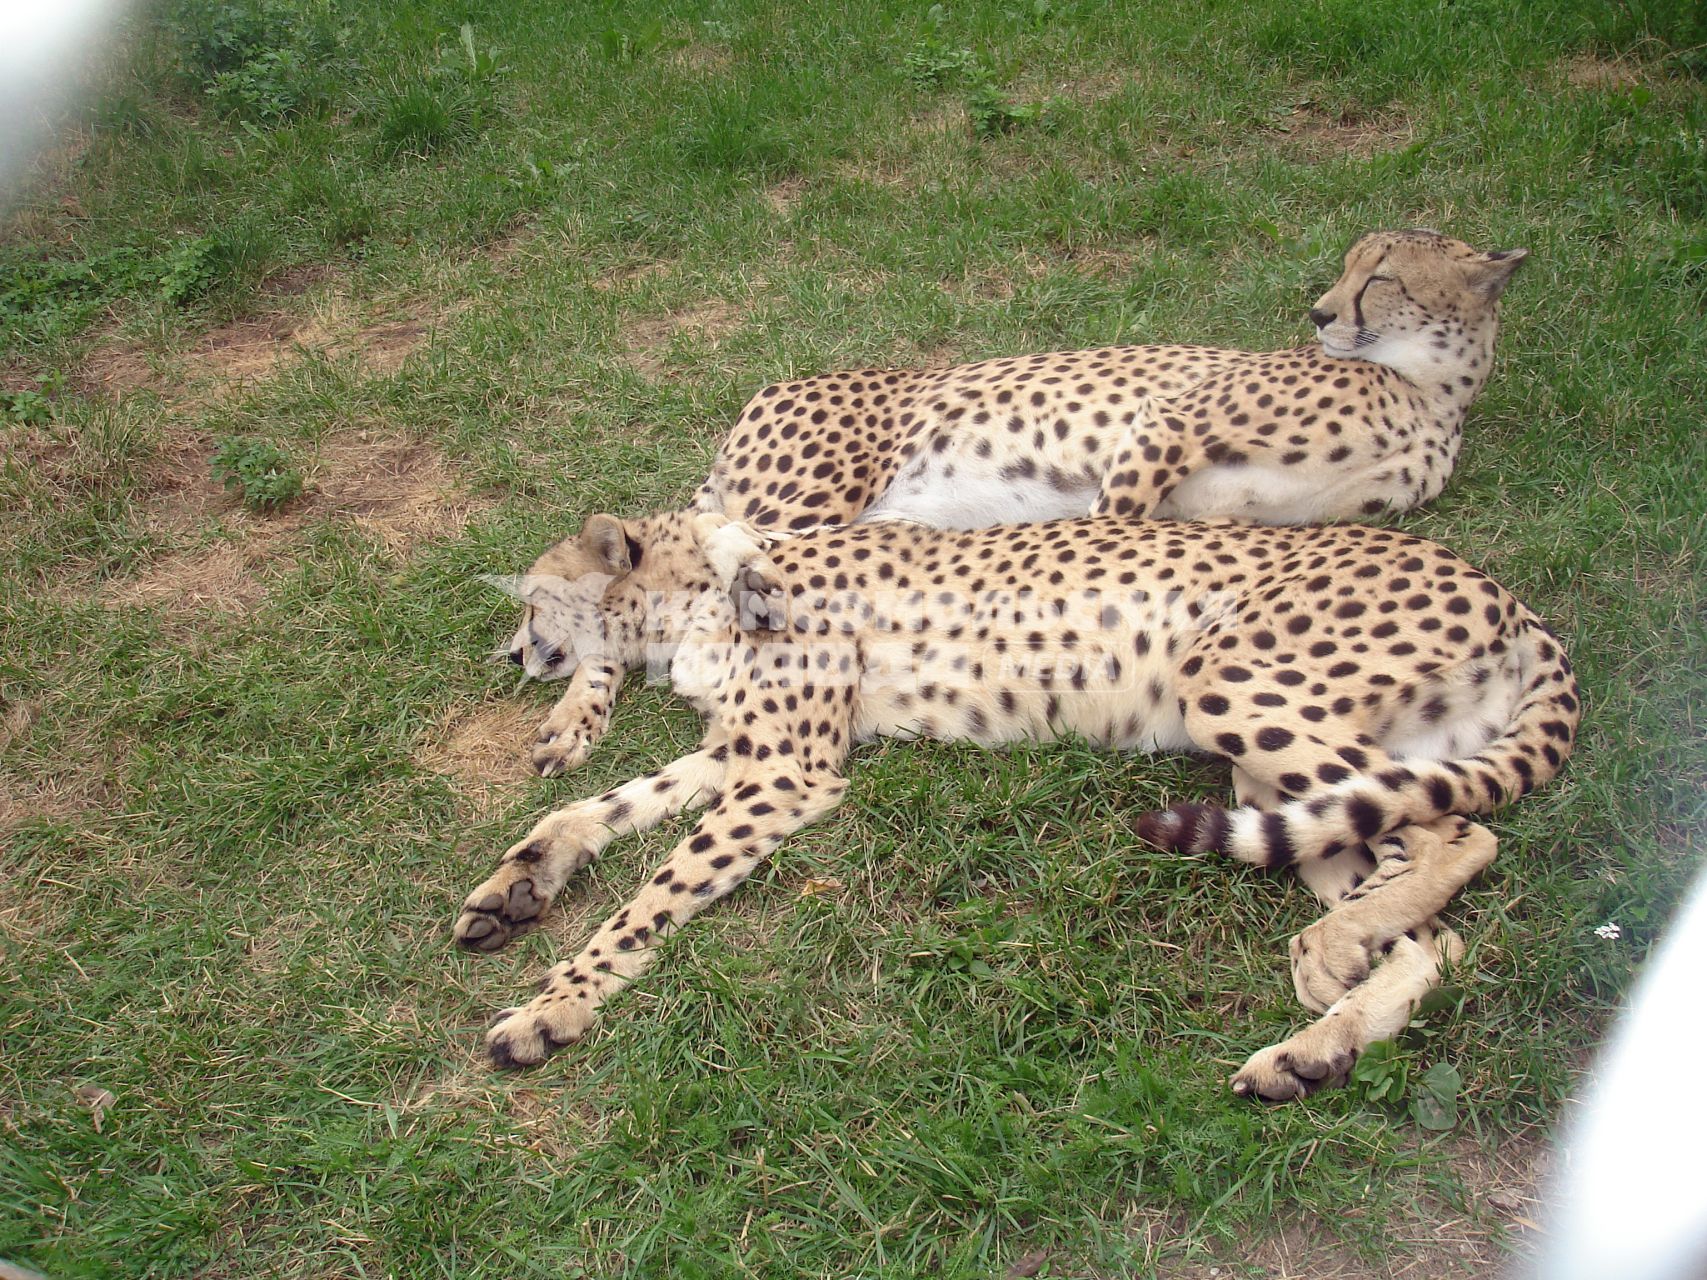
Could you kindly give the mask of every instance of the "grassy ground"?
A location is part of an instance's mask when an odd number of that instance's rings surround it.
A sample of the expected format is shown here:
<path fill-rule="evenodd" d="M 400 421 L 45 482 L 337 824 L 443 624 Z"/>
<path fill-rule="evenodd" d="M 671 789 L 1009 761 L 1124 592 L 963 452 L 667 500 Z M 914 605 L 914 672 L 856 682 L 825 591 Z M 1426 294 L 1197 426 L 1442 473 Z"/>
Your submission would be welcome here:
<path fill-rule="evenodd" d="M 1083 0 L 841 5 L 249 1 L 178 4 L 130 22 L 93 98 L 31 175 L 0 240 L 0 507 L 0 1255 L 68 1276 L 907 1275 L 1481 1275 L 1530 1224 L 1540 1143 L 1702 852 L 1707 345 L 1707 32 L 1691 5 L 1495 0 L 1102 5 Z M 633 886 L 676 833 L 616 845 L 540 933 L 494 959 L 455 954 L 447 930 L 463 894 L 541 809 L 645 770 L 694 740 L 693 717 L 661 692 L 634 689 L 589 768 L 550 784 L 525 775 L 522 748 L 551 695 L 487 661 L 514 619 L 476 574 L 514 569 L 593 509 L 638 513 L 684 500 L 744 397 L 771 379 L 857 363 L 939 361 L 1148 338 L 1270 348 L 1304 340 L 1303 315 L 1360 231 L 1417 223 L 1534 255 L 1510 292 L 1498 373 L 1473 415 L 1460 474 L 1435 508 L 1403 520 L 1489 569 L 1557 626 L 1581 666 L 1589 719 L 1567 776 L 1497 821 L 1503 856 L 1458 908 L 1475 963 L 1399 1050 L 1393 1079 L 1447 1063 L 1463 1078 L 1457 1127 L 1438 1136 L 1365 1089 L 1264 1111 L 1226 1093 L 1230 1067 L 1297 1024 L 1283 944 L 1313 913 L 1296 884 L 1135 849 L 1131 814 L 1226 782 L 1207 765 L 1104 757 L 1070 744 L 1001 755 L 930 745 L 862 749 L 847 805 L 685 936 L 589 1042 L 520 1077 L 494 1076 L 477 1057 L 480 1026 Z M 208 457 L 231 434 L 281 447 L 309 489 L 277 514 L 253 514 L 208 480 Z"/>

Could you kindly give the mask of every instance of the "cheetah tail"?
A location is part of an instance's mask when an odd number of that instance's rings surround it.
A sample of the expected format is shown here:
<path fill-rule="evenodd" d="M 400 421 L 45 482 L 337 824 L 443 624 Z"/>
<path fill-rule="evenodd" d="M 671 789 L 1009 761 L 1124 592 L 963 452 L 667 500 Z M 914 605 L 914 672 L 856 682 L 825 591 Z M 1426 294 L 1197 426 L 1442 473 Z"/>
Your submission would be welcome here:
<path fill-rule="evenodd" d="M 1524 687 L 1506 729 L 1474 755 L 1454 760 L 1411 760 L 1357 776 L 1307 799 L 1290 800 L 1271 811 L 1248 806 L 1230 810 L 1215 804 L 1185 803 L 1143 815 L 1137 822 L 1138 836 L 1155 847 L 1178 852 L 1200 853 L 1217 850 L 1245 862 L 1271 867 L 1330 856 L 1355 843 L 1369 841 L 1409 823 L 1424 822 L 1452 813 L 1471 815 L 1489 813 L 1555 776 L 1571 753 L 1580 716 L 1580 698 L 1570 663 L 1557 641 L 1533 615 L 1520 616 L 1517 643 L 1523 650 Z"/>

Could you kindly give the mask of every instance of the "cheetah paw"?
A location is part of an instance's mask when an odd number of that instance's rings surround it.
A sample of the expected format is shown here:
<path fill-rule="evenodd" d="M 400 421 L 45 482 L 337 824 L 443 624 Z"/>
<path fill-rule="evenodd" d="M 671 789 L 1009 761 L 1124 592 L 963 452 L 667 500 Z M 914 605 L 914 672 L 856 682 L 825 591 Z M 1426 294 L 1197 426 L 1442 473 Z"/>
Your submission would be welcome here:
<path fill-rule="evenodd" d="M 495 1015 L 485 1037 L 485 1048 L 494 1065 L 501 1069 L 515 1069 L 538 1065 L 553 1053 L 583 1037 L 597 1019 L 596 1009 L 584 992 L 549 989 L 525 1006 L 503 1010 Z"/>
<path fill-rule="evenodd" d="M 1284 1042 L 1264 1049 L 1251 1056 L 1230 1081 L 1235 1094 L 1276 1103 L 1307 1097 L 1321 1089 L 1344 1084 L 1358 1056 L 1358 1048 L 1336 1032 L 1336 1023 L 1315 1024 Z"/>
<path fill-rule="evenodd" d="M 1368 977 L 1376 958 L 1375 942 L 1362 930 L 1350 927 L 1331 915 L 1307 927 L 1292 939 L 1290 946 L 1292 976 L 1297 997 L 1305 1007 L 1316 1013 L 1323 1013 Z"/>
<path fill-rule="evenodd" d="M 539 893 L 532 880 L 523 878 L 503 887 L 482 886 L 469 896 L 453 929 L 453 938 L 458 945 L 469 951 L 494 952 L 533 926 L 551 901 Z"/>
<path fill-rule="evenodd" d="M 575 769 L 585 762 L 595 738 L 594 734 L 584 727 L 574 727 L 559 731 L 548 726 L 543 727 L 531 751 L 531 762 L 535 771 L 542 777 L 553 777 Z"/>

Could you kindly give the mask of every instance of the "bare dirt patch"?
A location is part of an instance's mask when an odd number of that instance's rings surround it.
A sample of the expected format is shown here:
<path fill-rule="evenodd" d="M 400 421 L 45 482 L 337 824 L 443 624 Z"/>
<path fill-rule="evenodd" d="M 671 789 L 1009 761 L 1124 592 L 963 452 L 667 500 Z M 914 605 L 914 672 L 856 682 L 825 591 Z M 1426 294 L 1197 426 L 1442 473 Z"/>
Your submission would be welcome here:
<path fill-rule="evenodd" d="M 679 335 L 692 335 L 716 345 L 718 341 L 739 329 L 741 324 L 741 310 L 733 304 L 714 298 L 662 316 L 634 320 L 623 327 L 622 335 L 630 364 L 649 377 L 656 377 L 664 371 L 669 348 Z"/>
<path fill-rule="evenodd" d="M 39 947 L 63 947 L 71 935 L 69 921 L 76 890 L 53 883 L 41 872 L 12 873 L 0 883 L 0 942 L 14 957 L 20 957 Z M 0 817 L 0 832 L 8 829 L 5 820 Z M 4 1116 L 4 1101 L 0 1099 L 0 1117 Z"/>
<path fill-rule="evenodd" d="M 394 553 L 405 553 L 422 540 L 448 536 L 460 531 L 476 512 L 491 504 L 491 499 L 463 493 L 439 454 L 429 446 L 383 434 L 362 433 L 332 438 L 321 451 L 311 474 L 310 514 L 333 514 L 350 520 L 356 527 L 380 540 Z"/>
<path fill-rule="evenodd" d="M 34 703 L 27 701 L 6 702 L 0 699 L 0 751 L 7 749 L 14 743 L 23 741 L 39 714 L 39 707 Z"/>
<path fill-rule="evenodd" d="M 1097 246 L 1073 250 L 1065 256 L 1064 262 L 1077 274 L 1101 280 L 1116 281 L 1128 279 L 1152 257 L 1152 246 L 1144 241 L 1137 244 Z"/>
<path fill-rule="evenodd" d="M 345 299 L 333 295 L 304 315 L 276 312 L 237 319 L 210 330 L 178 357 L 158 354 L 135 342 L 107 342 L 93 348 L 71 380 L 79 390 L 116 397 L 137 391 L 152 391 L 178 404 L 217 398 L 274 375 L 313 355 L 337 362 L 354 361 L 364 376 L 387 376 L 398 372 L 408 357 L 429 341 L 435 321 L 423 306 L 415 305 L 382 320 L 362 321 Z M 310 292 L 329 276 L 322 270 L 304 266 L 275 279 L 272 292 L 281 298 Z"/>
<path fill-rule="evenodd" d="M 961 363 L 958 347 L 951 343 L 938 343 L 921 349 L 917 367 L 928 369 L 947 369 Z"/>
<path fill-rule="evenodd" d="M 797 175 L 783 179 L 764 190 L 763 199 L 777 217 L 787 218 L 799 203 L 806 188 L 807 184 L 805 179 Z"/>
<path fill-rule="evenodd" d="M 256 932 L 250 935 L 234 934 L 245 940 L 244 957 L 250 968 L 263 977 L 275 977 L 286 972 L 295 956 L 308 944 L 303 940 L 312 934 L 315 921 L 309 912 L 293 912 L 285 915 L 272 917 Z"/>
<path fill-rule="evenodd" d="M 1146 73 L 1137 67 L 1113 67 L 1086 75 L 1072 81 L 1031 83 L 1023 78 L 1010 92 L 1020 101 L 1044 101 L 1054 98 L 1062 98 L 1086 105 L 1095 105 L 1120 95 L 1147 78 Z"/>
<path fill-rule="evenodd" d="M 591 287 L 598 291 L 603 292 L 627 288 L 653 280 L 665 278 L 674 270 L 676 264 L 661 259 L 638 264 L 627 264 L 607 270 L 591 281 Z"/>
<path fill-rule="evenodd" d="M 1078 247 L 1066 251 L 1039 246 L 1018 249 L 999 263 L 989 264 L 944 287 L 957 296 L 973 302 L 1008 301 L 1054 274 L 1068 272 L 1081 277 L 1111 282 L 1125 281 L 1145 265 L 1153 253 L 1150 242 L 1141 240 L 1123 244 Z"/>
<path fill-rule="evenodd" d="M 1562 65 L 1563 78 L 1573 87 L 1583 89 L 1617 90 L 1630 88 L 1641 83 L 1644 78 L 1639 67 L 1621 60 L 1610 60 L 1590 54 L 1582 54 L 1565 61 Z"/>
<path fill-rule="evenodd" d="M 545 261 L 551 245 L 532 225 L 519 225 L 485 243 L 479 250 L 479 256 L 495 272 L 508 278 L 521 278 L 536 269 L 538 264 Z"/>
<path fill-rule="evenodd" d="M 53 132 L 50 144 L 41 148 L 14 187 L 12 195 L 21 195 L 15 207 L 0 217 L 0 239 L 40 246 L 72 247 L 78 227 L 87 216 L 73 187 L 75 171 L 94 141 L 92 131 L 62 125 Z"/>
<path fill-rule="evenodd" d="M 735 62 L 734 56 L 728 48 L 714 44 L 691 43 L 672 50 L 668 56 L 668 62 L 676 68 L 701 74 L 719 73 L 728 70 Z"/>
<path fill-rule="evenodd" d="M 447 1112 L 463 1116 L 476 1111 L 495 1116 L 506 1116 L 519 1133 L 499 1140 L 508 1144 L 517 1142 L 552 1164 L 565 1166 L 580 1156 L 586 1147 L 603 1140 L 621 1107 L 615 1099 L 594 1100 L 548 1084 L 514 1084 L 496 1082 L 478 1047 L 479 1037 L 463 1037 L 470 1051 L 466 1065 L 460 1069 L 447 1067 L 415 1088 L 408 1096 L 394 1096 L 394 1105 L 403 1117 Z"/>
<path fill-rule="evenodd" d="M 253 513 L 212 481 L 207 465 L 214 443 L 200 436 L 187 439 L 164 451 L 148 473 L 150 493 L 145 506 L 144 522 L 153 530 L 177 538 L 188 537 L 214 518 L 233 536 L 207 547 L 167 555 L 131 578 L 108 583 L 102 593 L 109 604 L 162 604 L 241 612 L 265 599 L 268 580 L 291 567 L 302 530 L 312 519 L 338 517 L 379 541 L 393 554 L 404 555 L 423 541 L 454 535 L 492 499 L 463 492 L 436 449 L 384 432 L 352 432 L 328 438 L 305 466 L 306 489 L 303 496 L 276 513 Z"/>
<path fill-rule="evenodd" d="M 1365 158 L 1402 148 L 1415 140 L 1415 126 L 1400 114 L 1367 117 L 1351 113 L 1334 113 L 1307 101 L 1299 103 L 1271 125 L 1271 132 L 1280 135 L 1284 147 L 1306 160 L 1319 161 L 1345 157 Z"/>
<path fill-rule="evenodd" d="M 389 375 L 399 369 L 408 356 L 426 342 L 431 328 L 425 318 L 395 319 L 368 325 L 356 325 L 336 306 L 322 309 L 305 321 L 283 316 L 233 322 L 210 332 L 190 353 L 188 361 L 191 382 L 212 380 L 224 384 L 239 384 L 266 376 L 313 353 L 337 361 L 354 358 L 365 374 Z"/>
<path fill-rule="evenodd" d="M 109 604 L 130 606 L 163 604 L 178 607 L 244 612 L 265 599 L 267 569 L 293 563 L 289 557 L 273 554 L 269 546 L 253 543 L 222 543 L 204 551 L 188 552 L 167 557 L 154 563 L 133 578 L 113 583 L 104 595 Z"/>
<path fill-rule="evenodd" d="M 101 394 L 114 398 L 136 391 L 144 390 L 164 392 L 168 379 L 157 366 L 157 360 L 145 347 L 135 343 L 104 343 L 92 350 L 85 358 L 81 366 L 70 378 L 71 386 L 86 394 Z"/>
<path fill-rule="evenodd" d="M 491 808 L 499 792 L 533 776 L 527 751 L 545 714 L 540 708 L 517 700 L 457 707 L 428 733 L 415 758 L 423 767 L 451 778 L 479 812 Z"/>
<path fill-rule="evenodd" d="M 121 737 L 97 743 L 78 743 L 65 753 L 69 761 L 33 762 L 24 759 L 0 774 L 0 833 L 35 819 L 72 823 L 96 818 L 108 808 L 119 789 L 117 775 L 129 748 Z M 38 701 L 0 701 L 0 750 L 23 745 L 45 710 Z"/>
<path fill-rule="evenodd" d="M 337 273 L 334 268 L 321 264 L 305 264 L 292 267 L 267 278 L 263 285 L 263 291 L 276 297 L 291 297 L 303 294 L 318 286 L 336 279 Z"/>
<path fill-rule="evenodd" d="M 1140 1210 L 1133 1218 L 1132 1233 L 1144 1241 L 1147 1260 L 1155 1264 L 1157 1280 L 1207 1280 L 1212 1276 L 1262 1277 L 1266 1280 L 1477 1280 L 1503 1273 L 1534 1238 L 1540 1214 L 1536 1188 L 1547 1172 L 1548 1149 L 1543 1142 L 1517 1138 L 1490 1155 L 1468 1140 L 1458 1146 L 1450 1161 L 1471 1201 L 1468 1217 L 1427 1196 L 1381 1223 L 1383 1245 L 1379 1260 L 1372 1263 L 1337 1234 L 1332 1222 L 1304 1213 L 1235 1248 L 1192 1242 L 1191 1219 L 1178 1211 Z M 1353 1219 L 1363 1211 L 1351 1206 L 1343 1217 Z"/>

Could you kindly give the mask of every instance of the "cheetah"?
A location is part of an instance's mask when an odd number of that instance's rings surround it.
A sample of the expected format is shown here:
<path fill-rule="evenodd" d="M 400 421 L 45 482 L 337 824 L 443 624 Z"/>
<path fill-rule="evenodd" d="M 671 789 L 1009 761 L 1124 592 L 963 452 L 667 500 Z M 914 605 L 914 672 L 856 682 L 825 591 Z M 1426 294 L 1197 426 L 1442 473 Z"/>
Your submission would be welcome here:
<path fill-rule="evenodd" d="M 1196 346 L 1126 346 L 998 359 L 941 370 L 860 369 L 767 386 L 746 405 L 689 510 L 649 517 L 636 532 L 605 513 L 590 516 L 579 535 L 555 548 L 553 573 L 571 582 L 602 573 L 621 591 L 636 549 L 666 525 L 684 526 L 699 512 L 719 512 L 779 532 L 891 516 L 945 528 L 972 528 L 1094 514 L 1200 519 L 1227 516 L 1287 525 L 1412 508 L 1438 495 L 1456 462 L 1465 414 L 1489 375 L 1499 316 L 1499 298 L 1526 251 L 1483 252 L 1431 231 L 1383 231 L 1364 236 L 1346 254 L 1343 275 L 1310 312 L 1320 342 L 1304 348 L 1256 354 Z M 607 728 L 617 689 L 636 657 L 614 650 L 584 657 L 531 748 L 535 770 L 547 777 L 577 766 Z M 561 642 L 535 625 L 531 610 L 511 643 L 508 656 L 536 680 L 570 676 Z"/>
<path fill-rule="evenodd" d="M 1229 760 L 1238 808 L 1188 802 L 1139 818 L 1136 832 L 1153 846 L 1199 854 L 1214 850 L 1269 868 L 1294 867 L 1331 910 L 1291 943 L 1294 990 L 1319 1019 L 1283 1043 L 1254 1054 L 1232 1081 L 1237 1091 L 1279 1101 L 1343 1080 L 1363 1047 L 1398 1030 L 1462 945 L 1434 916 L 1495 855 L 1494 835 L 1470 820 L 1552 778 L 1572 751 L 1579 715 L 1578 691 L 1565 653 L 1536 617 L 1496 583 L 1442 547 L 1398 532 L 1355 525 L 1290 528 L 1234 522 L 1136 521 L 1113 516 L 952 532 L 903 522 L 867 522 L 779 537 L 711 512 L 684 526 L 662 526 L 672 540 L 630 549 L 638 573 L 705 584 L 645 644 L 706 721 L 700 748 L 657 771 L 545 816 L 467 899 L 453 932 L 461 947 L 490 952 L 536 924 L 555 896 L 617 836 L 650 828 L 691 807 L 707 810 L 637 895 L 607 920 L 575 958 L 555 966 L 530 1004 L 498 1014 L 485 1045 L 499 1066 L 530 1066 L 589 1031 L 601 1006 L 650 967 L 662 940 L 745 880 L 786 835 L 834 810 L 846 787 L 843 768 L 852 746 L 881 736 L 965 740 L 989 746 L 1074 735 L 1114 750 L 1202 752 Z M 595 634 L 618 625 L 608 590 L 570 586 L 547 597 L 560 634 Z"/>

